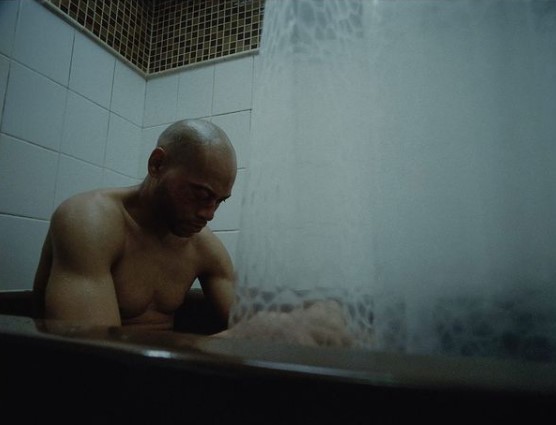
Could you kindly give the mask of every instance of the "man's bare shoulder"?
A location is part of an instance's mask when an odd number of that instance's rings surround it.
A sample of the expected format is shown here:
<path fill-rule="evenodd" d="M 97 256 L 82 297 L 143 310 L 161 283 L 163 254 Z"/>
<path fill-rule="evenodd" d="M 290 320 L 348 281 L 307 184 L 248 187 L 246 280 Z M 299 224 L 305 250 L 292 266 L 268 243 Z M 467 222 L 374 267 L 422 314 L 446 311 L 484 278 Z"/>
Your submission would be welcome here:
<path fill-rule="evenodd" d="M 229 253 L 228 252 L 222 241 L 209 227 L 205 227 L 200 233 L 195 236 L 194 243 L 198 254 L 202 261 L 202 265 L 210 270 L 224 268 L 226 269 L 233 268 Z"/>
<path fill-rule="evenodd" d="M 61 203 L 55 210 L 51 220 L 51 227 L 55 233 L 71 234 L 77 236 L 102 237 L 100 238 L 108 237 L 112 239 L 119 236 L 119 233 L 124 231 L 124 220 L 122 203 L 124 198 L 128 195 L 130 189 L 97 189 L 72 196 Z"/>
<path fill-rule="evenodd" d="M 220 238 L 207 226 L 193 238 L 196 247 L 199 252 L 205 255 L 214 255 L 219 256 L 223 254 L 227 254 L 227 251 L 222 242 Z"/>

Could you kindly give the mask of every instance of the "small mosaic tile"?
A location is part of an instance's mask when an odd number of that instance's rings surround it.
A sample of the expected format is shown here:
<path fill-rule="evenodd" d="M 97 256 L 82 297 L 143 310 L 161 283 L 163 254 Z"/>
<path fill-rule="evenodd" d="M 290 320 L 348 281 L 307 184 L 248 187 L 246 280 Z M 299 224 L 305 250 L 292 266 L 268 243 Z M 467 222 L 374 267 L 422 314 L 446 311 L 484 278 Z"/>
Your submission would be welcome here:
<path fill-rule="evenodd" d="M 49 4 L 57 9 L 71 21 L 80 25 L 102 42 L 117 52 L 146 74 L 152 74 L 256 49 L 259 47 L 264 9 L 264 0 L 100 0 L 46 0 Z"/>

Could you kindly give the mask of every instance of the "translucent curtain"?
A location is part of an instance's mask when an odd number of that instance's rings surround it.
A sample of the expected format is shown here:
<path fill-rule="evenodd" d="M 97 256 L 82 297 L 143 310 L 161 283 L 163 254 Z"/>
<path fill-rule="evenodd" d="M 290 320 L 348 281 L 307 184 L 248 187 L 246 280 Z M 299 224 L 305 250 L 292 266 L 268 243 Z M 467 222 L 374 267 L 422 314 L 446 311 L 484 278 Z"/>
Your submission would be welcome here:
<path fill-rule="evenodd" d="M 474 1 L 266 0 L 261 52 L 257 61 L 248 177 L 239 244 L 237 303 L 232 322 L 259 309 L 283 309 L 307 300 L 330 297 L 340 300 L 362 347 L 377 350 L 500 356 L 552 360 L 556 349 L 556 9 L 554 1 Z"/>

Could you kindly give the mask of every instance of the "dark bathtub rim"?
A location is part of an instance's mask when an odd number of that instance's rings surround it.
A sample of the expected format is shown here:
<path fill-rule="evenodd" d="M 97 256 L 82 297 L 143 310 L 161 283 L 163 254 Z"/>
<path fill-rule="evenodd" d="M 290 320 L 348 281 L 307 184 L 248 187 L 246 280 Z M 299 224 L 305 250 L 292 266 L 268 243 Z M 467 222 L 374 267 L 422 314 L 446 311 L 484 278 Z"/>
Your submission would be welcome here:
<path fill-rule="evenodd" d="M 188 371 L 237 377 L 255 376 L 281 380 L 300 381 L 315 380 L 347 385 L 420 390 L 474 392 L 556 397 L 556 364 L 539 362 L 440 356 L 426 356 L 391 353 L 380 353 L 343 348 L 323 348 L 305 347 L 250 340 L 233 340 L 190 334 L 130 331 L 123 328 L 93 328 L 65 324 L 58 327 L 56 333 L 45 332 L 45 321 L 18 316 L 0 315 L 0 343 L 3 348 L 16 345 L 25 345 L 38 352 L 42 349 L 51 349 L 70 352 L 84 352 L 105 358 Z"/>

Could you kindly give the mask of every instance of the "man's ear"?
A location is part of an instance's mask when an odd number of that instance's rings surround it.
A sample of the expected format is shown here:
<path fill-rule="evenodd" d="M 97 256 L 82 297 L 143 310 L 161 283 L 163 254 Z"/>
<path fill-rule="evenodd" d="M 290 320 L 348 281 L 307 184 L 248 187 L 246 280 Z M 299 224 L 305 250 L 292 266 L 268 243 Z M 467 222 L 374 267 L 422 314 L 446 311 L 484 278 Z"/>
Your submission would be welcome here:
<path fill-rule="evenodd" d="M 162 147 L 156 147 L 151 153 L 148 162 L 148 173 L 151 177 L 155 177 L 159 176 L 164 166 L 165 160 L 167 155 L 165 151 Z"/>

